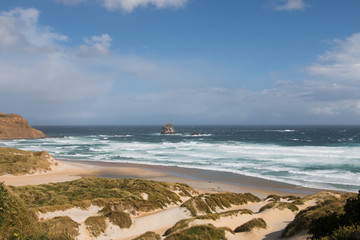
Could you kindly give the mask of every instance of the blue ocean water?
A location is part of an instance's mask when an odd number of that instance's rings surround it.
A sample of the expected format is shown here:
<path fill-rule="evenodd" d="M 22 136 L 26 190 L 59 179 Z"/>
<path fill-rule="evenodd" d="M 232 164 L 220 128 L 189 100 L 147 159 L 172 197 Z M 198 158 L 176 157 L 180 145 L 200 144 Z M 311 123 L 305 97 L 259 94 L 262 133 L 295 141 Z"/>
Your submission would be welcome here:
<path fill-rule="evenodd" d="M 140 126 L 94 127 L 36 126 L 41 130 L 54 138 L 19 140 L 0 140 L 0 147 L 13 147 L 34 151 L 45 150 L 51 153 L 56 159 L 68 159 L 100 161 L 138 163 L 147 164 L 185 167 L 230 172 L 309 187 L 350 191 L 358 191 L 360 187 L 360 126 L 212 126 L 175 126 L 176 135 L 160 135 L 161 126 Z M 194 130 L 200 131 L 201 136 L 190 136 Z"/>

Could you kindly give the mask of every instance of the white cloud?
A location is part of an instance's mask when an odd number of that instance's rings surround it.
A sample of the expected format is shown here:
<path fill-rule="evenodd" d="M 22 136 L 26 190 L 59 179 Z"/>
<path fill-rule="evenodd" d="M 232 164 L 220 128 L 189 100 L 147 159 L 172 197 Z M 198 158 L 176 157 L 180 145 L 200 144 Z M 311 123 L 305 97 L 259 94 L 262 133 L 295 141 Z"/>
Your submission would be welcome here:
<path fill-rule="evenodd" d="M 274 4 L 275 9 L 281 11 L 301 10 L 305 9 L 306 5 L 303 0 L 279 0 L 279 2 Z"/>
<path fill-rule="evenodd" d="M 326 51 L 323 55 L 319 56 L 319 62 L 313 64 L 306 69 L 311 75 L 321 76 L 337 80 L 360 80 L 360 33 L 356 33 L 345 39 L 341 40 L 338 39 L 333 41 L 336 45 L 332 50 Z"/>
<path fill-rule="evenodd" d="M 100 36 L 92 36 L 90 39 L 84 38 L 84 40 L 87 45 L 81 45 L 79 48 L 79 53 L 78 51 L 79 56 L 84 57 L 90 57 L 104 55 L 108 55 L 110 52 L 111 43 L 112 39 L 108 34 L 103 34 Z"/>
<path fill-rule="evenodd" d="M 159 9 L 162 8 L 170 8 L 168 7 L 177 8 L 184 7 L 188 0 L 100 0 L 103 1 L 104 7 L 108 9 L 109 10 L 122 10 L 129 13 L 131 12 L 135 9 L 139 7 L 146 7 L 150 5 L 152 5 Z"/>
<path fill-rule="evenodd" d="M 26 52 L 30 53 L 39 52 L 50 52 L 56 49 L 58 41 L 66 41 L 68 40 L 67 36 L 53 32 L 50 27 L 43 27 L 38 25 L 39 10 L 32 8 L 27 9 L 17 8 L 13 10 L 0 12 L 0 51 L 7 51 L 16 50 L 20 52 Z"/>
<path fill-rule="evenodd" d="M 109 54 L 112 38 L 106 34 L 84 38 L 85 44 L 76 49 L 62 47 L 58 41 L 66 39 L 48 27 L 43 27 L 38 23 L 39 13 L 36 9 L 18 9 L 13 11 L 1 13 L 0 21 L 0 104 L 3 112 L 25 112 L 33 118 L 37 117 L 39 124 L 158 124 L 167 119 L 172 119 L 185 124 L 272 124 L 291 123 L 295 124 L 310 123 L 355 123 L 360 121 L 360 84 L 355 81 L 316 80 L 297 83 L 289 81 L 278 81 L 276 87 L 259 91 L 237 88 L 224 88 L 220 81 L 214 80 L 214 75 L 224 76 L 217 67 L 187 60 L 186 62 L 162 62 L 152 59 L 146 59 L 140 56 L 122 56 L 117 53 Z M 319 57 L 319 66 L 336 70 L 333 65 L 342 64 L 342 71 L 336 73 L 354 80 L 357 73 L 351 66 L 359 62 L 359 34 L 355 34 L 345 39 L 336 41 L 336 46 Z M 321 74 L 313 67 L 310 72 L 317 76 L 330 77 L 335 74 Z M 81 52 L 85 56 L 103 55 L 101 58 L 79 57 Z M 26 50 L 35 49 L 30 55 Z M 36 46 L 36 39 L 42 43 Z"/>

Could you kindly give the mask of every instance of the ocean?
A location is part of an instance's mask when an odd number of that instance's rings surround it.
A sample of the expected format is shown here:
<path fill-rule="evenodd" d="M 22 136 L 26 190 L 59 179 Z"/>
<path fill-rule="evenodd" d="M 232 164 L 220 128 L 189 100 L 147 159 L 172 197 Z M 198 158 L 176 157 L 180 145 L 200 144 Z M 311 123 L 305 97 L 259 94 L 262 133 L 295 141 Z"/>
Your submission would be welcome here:
<path fill-rule="evenodd" d="M 292 184 L 309 187 L 333 190 L 356 191 L 360 190 L 360 126 L 174 126 L 177 134 L 171 135 L 160 135 L 161 126 L 37 126 L 36 128 L 54 137 L 42 139 L 0 140 L 0 147 L 13 147 L 25 150 L 37 151 L 46 150 L 57 159 L 137 163 L 155 165 L 175 166 L 229 172 Z M 196 130 L 200 132 L 199 136 L 190 135 Z"/>

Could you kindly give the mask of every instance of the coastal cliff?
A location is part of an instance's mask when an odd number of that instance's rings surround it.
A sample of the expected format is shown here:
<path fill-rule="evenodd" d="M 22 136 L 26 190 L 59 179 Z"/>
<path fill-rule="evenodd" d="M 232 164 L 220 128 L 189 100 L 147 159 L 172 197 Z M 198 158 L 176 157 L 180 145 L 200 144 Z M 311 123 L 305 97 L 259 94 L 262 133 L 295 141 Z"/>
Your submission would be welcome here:
<path fill-rule="evenodd" d="M 44 133 L 36 129 L 32 128 L 26 120 L 21 116 L 17 114 L 4 114 L 0 112 L 0 139 L 23 139 L 38 138 L 42 138 L 47 137 Z"/>

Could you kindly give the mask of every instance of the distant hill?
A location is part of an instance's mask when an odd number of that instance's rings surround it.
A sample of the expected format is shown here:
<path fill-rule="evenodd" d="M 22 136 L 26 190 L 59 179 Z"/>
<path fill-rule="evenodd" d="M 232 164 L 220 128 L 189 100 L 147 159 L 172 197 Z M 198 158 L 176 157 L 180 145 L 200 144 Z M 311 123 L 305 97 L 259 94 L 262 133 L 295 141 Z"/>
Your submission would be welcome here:
<path fill-rule="evenodd" d="M 21 139 L 38 138 L 42 138 L 47 137 L 44 133 L 38 130 L 31 127 L 28 123 L 22 116 L 15 114 L 4 114 L 0 111 L 0 139 Z"/>

